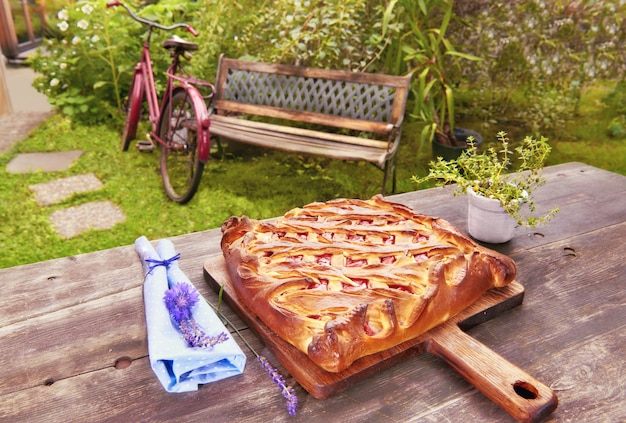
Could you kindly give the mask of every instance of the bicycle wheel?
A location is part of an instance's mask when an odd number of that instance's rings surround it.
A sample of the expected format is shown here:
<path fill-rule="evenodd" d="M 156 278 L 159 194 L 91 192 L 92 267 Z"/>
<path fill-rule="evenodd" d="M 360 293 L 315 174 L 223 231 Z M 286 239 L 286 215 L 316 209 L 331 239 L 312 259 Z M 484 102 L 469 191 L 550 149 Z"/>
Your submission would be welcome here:
<path fill-rule="evenodd" d="M 198 130 L 196 116 L 202 111 L 196 110 L 187 92 L 183 88 L 175 91 L 172 97 L 164 108 L 161 117 L 158 134 L 165 144 L 161 144 L 161 173 L 166 193 L 171 200 L 183 204 L 189 201 L 195 193 L 199 185 L 205 164 L 198 159 L 198 147 L 200 134 Z"/>
<path fill-rule="evenodd" d="M 130 141 L 136 138 L 137 129 L 140 118 L 144 92 L 144 87 L 139 73 L 134 73 L 129 92 L 127 108 L 127 113 L 124 131 L 122 137 L 122 151 L 127 151 L 130 145 Z"/>

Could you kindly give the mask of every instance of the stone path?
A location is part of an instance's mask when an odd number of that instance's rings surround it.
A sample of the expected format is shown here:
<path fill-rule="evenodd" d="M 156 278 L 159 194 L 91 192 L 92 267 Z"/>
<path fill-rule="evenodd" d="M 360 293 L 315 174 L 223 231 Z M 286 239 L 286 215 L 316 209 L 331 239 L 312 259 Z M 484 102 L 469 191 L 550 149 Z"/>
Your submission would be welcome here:
<path fill-rule="evenodd" d="M 96 201 L 56 211 L 50 215 L 50 219 L 59 235 L 64 238 L 68 239 L 76 236 L 85 231 L 97 229 L 103 230 L 112 228 L 116 224 L 125 220 L 125 216 L 122 210 L 116 205 L 109 201 Z"/>
<path fill-rule="evenodd" d="M 36 75 L 30 68 L 23 66 L 5 66 L 2 73 L 6 80 L 11 106 L 8 113 L 0 116 L 0 154 L 9 151 L 15 143 L 22 139 L 54 113 L 45 96 L 37 92 L 31 85 Z M 120 207 L 109 201 L 94 201 L 50 212 L 50 223 L 62 238 L 71 238 L 89 230 L 106 230 L 125 220 L 125 216 Z M 48 207 L 62 202 L 75 195 L 102 189 L 104 185 L 93 173 L 62 178 L 57 178 L 48 182 L 29 186 L 37 203 L 42 207 Z M 37 152 L 17 155 L 7 166 L 8 173 L 24 173 L 40 171 L 47 172 L 59 172 L 67 169 L 80 158 L 83 152 L 79 150 L 56 152 Z M 0 60 L 5 60 L 0 54 Z"/>
<path fill-rule="evenodd" d="M 94 201 L 63 209 L 57 210 L 50 214 L 50 220 L 57 233 L 62 237 L 67 239 L 75 237 L 88 230 L 104 230 L 112 228 L 117 224 L 125 221 L 125 215 L 120 207 L 109 201 Z M 103 188 L 103 183 L 92 173 L 56 179 L 43 183 L 30 185 L 29 189 L 34 193 L 34 198 L 39 205 L 44 207 L 57 204 L 77 194 L 95 191 Z M 19 154 L 7 164 L 8 173 L 25 173 L 35 171 L 42 171 L 53 172 L 68 169 L 82 154 L 82 150 L 42 153 L 31 153 Z"/>
<path fill-rule="evenodd" d="M 0 154 L 10 150 L 15 143 L 25 137 L 30 132 L 35 129 L 43 122 L 53 114 L 49 111 L 18 111 L 0 116 Z"/>
<path fill-rule="evenodd" d="M 78 150 L 73 151 L 40 153 L 28 153 L 20 154 L 8 163 L 7 170 L 10 173 L 26 173 L 34 171 L 44 171 L 49 172 L 65 170 L 77 159 L 82 155 L 82 151 Z"/>
<path fill-rule="evenodd" d="M 42 183 L 29 186 L 29 189 L 35 193 L 35 199 L 39 205 L 48 206 L 58 203 L 70 197 L 75 194 L 88 192 L 98 190 L 102 188 L 103 184 L 95 175 L 91 174 L 80 175 L 64 178 L 54 180 L 50 182 Z"/>

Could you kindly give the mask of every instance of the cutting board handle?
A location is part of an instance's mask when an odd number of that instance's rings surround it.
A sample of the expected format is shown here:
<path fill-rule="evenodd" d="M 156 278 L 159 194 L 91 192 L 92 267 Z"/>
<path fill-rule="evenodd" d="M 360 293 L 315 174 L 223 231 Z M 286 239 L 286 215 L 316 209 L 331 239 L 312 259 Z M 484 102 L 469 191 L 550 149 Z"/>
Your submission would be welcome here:
<path fill-rule="evenodd" d="M 525 422 L 537 422 L 549 415 L 558 406 L 558 399 L 553 391 L 532 377 L 465 333 L 456 325 L 450 325 L 444 329 L 440 327 L 435 329 L 432 337 L 427 346 L 427 351 L 443 360 L 475 387 L 518 421 Z"/>

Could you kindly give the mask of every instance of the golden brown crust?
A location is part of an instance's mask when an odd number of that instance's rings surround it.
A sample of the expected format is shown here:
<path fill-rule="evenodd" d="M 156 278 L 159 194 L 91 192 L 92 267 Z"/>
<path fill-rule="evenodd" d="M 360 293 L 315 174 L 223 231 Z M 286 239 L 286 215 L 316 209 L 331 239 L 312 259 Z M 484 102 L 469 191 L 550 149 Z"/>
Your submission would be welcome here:
<path fill-rule="evenodd" d="M 271 222 L 253 220 L 246 217 L 232 217 L 223 224 L 221 245 L 231 279 L 238 296 L 264 323 L 282 338 L 307 354 L 314 363 L 330 372 L 342 371 L 358 358 L 387 349 L 420 335 L 466 308 L 490 288 L 504 286 L 513 281 L 516 271 L 515 264 L 510 258 L 476 244 L 444 220 L 415 213 L 404 205 L 388 202 L 379 195 L 367 201 L 343 199 L 311 204 L 290 211 L 283 217 Z"/>

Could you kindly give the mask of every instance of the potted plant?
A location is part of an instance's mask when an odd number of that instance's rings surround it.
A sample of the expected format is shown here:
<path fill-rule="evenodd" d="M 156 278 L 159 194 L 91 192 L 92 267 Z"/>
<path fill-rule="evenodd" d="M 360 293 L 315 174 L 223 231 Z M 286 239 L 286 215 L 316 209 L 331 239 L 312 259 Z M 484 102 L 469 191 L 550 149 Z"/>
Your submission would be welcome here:
<path fill-rule="evenodd" d="M 440 158 L 431 162 L 429 174 L 421 179 L 413 175 L 412 180 L 418 184 L 428 180 L 435 180 L 438 185 L 457 184 L 455 194 L 468 193 L 468 230 L 471 236 L 479 240 L 492 243 L 502 243 L 511 239 L 516 225 L 533 227 L 538 224 L 546 222 L 559 210 L 554 209 L 539 217 L 532 215 L 536 208 L 533 198 L 534 190 L 546 182 L 541 176 L 544 162 L 552 149 L 544 136 L 537 139 L 527 135 L 519 146 L 512 150 L 506 132 L 498 132 L 498 147 L 493 146 L 481 153 L 472 139 L 468 140 L 470 147 L 456 159 L 447 161 Z M 509 174 L 515 153 L 519 162 L 516 174 Z M 501 224 L 505 226 L 500 232 L 498 228 Z"/>
<path fill-rule="evenodd" d="M 476 131 L 455 127 L 455 103 L 452 76 L 454 70 L 460 66 L 458 58 L 473 61 L 481 60 L 479 57 L 457 51 L 446 34 L 451 21 L 455 16 L 453 12 L 454 0 L 428 0 L 421 2 L 410 0 L 399 0 L 398 4 L 405 9 L 399 15 L 404 17 L 411 30 L 402 37 L 401 49 L 410 72 L 417 76 L 411 90 L 415 99 L 414 107 L 410 116 L 425 123 L 421 136 L 421 145 L 432 140 L 434 157 L 442 157 L 446 160 L 456 158 L 469 145 L 465 142 L 470 135 L 479 146 L 483 139 Z M 437 28 L 429 25 L 434 21 L 441 22 Z"/>

